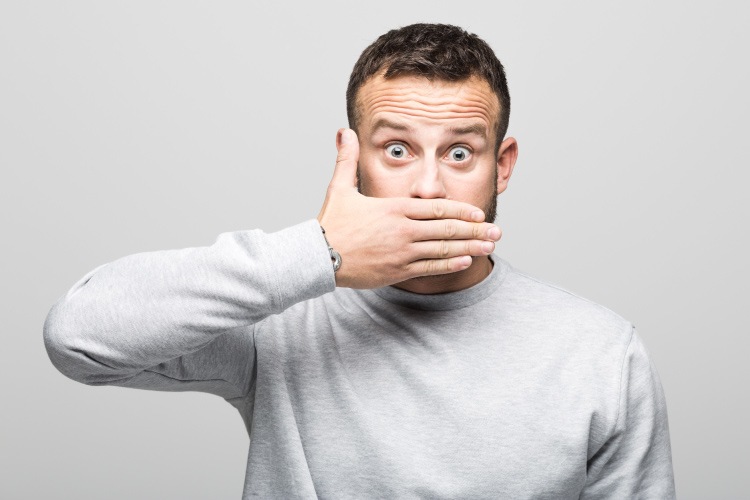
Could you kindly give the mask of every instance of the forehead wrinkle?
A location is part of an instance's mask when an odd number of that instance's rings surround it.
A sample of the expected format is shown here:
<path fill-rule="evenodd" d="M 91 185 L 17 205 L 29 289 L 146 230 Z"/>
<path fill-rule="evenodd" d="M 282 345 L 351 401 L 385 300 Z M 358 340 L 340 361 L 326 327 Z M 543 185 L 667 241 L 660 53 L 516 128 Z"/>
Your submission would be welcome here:
<path fill-rule="evenodd" d="M 494 110 L 494 103 L 488 102 L 485 96 L 480 95 L 472 96 L 464 96 L 450 95 L 434 97 L 430 97 L 415 93 L 411 93 L 406 95 L 395 95 L 390 92 L 379 92 L 374 94 L 368 99 L 363 99 L 362 107 L 377 107 L 381 102 L 402 103 L 407 103 L 421 107 L 428 107 L 432 108 L 440 106 L 467 107 L 477 107 L 485 109 L 491 114 Z"/>
<path fill-rule="evenodd" d="M 397 85 L 381 85 L 381 88 L 371 89 L 372 85 L 368 85 L 364 87 L 365 92 L 373 95 L 392 94 L 399 94 L 409 97 L 416 96 L 426 98 L 435 98 L 454 97 L 459 94 L 466 94 L 482 100 L 487 100 L 486 97 L 495 95 L 488 89 L 482 90 L 473 88 L 465 85 L 461 87 L 445 88 L 416 85 L 410 85 L 401 84 Z M 417 87 L 423 87 L 418 89 Z"/>
<path fill-rule="evenodd" d="M 474 118 L 479 118 L 486 122 L 489 122 L 486 115 L 480 112 L 475 112 L 469 113 L 465 112 L 427 112 L 414 110 L 410 110 L 402 108 L 382 108 L 372 115 L 383 113 L 391 113 L 418 118 L 424 118 L 434 120 L 465 119 Z M 376 119 L 374 123 L 378 123 Z"/>
<path fill-rule="evenodd" d="M 490 107 L 480 101 L 474 101 L 444 100 L 431 102 L 427 101 L 400 99 L 394 99 L 386 96 L 372 100 L 367 104 L 369 108 L 374 109 L 382 105 L 404 106 L 413 107 L 420 109 L 425 109 L 446 108 L 455 110 L 466 109 L 480 109 L 489 113 L 491 112 Z"/>
<path fill-rule="evenodd" d="M 473 77 L 461 82 L 431 81 L 425 78 L 405 76 L 385 79 L 380 75 L 366 82 L 358 93 L 356 106 L 358 121 L 369 115 L 371 124 L 376 120 L 375 115 L 384 112 L 431 119 L 480 118 L 492 128 L 496 125 L 500 107 L 497 96 L 486 81 Z"/>
<path fill-rule="evenodd" d="M 368 99 L 364 98 L 369 95 L 371 100 L 384 95 L 390 95 L 393 99 L 435 101 L 445 100 L 453 101 L 459 98 L 478 101 L 494 107 L 499 106 L 497 97 L 487 83 L 483 81 L 479 82 L 480 88 L 470 84 L 475 82 L 450 82 L 430 83 L 426 80 L 408 79 L 382 80 L 378 81 L 372 80 L 366 83 L 362 88 L 359 96 L 363 103 Z"/>
<path fill-rule="evenodd" d="M 464 119 L 479 118 L 490 126 L 494 121 L 492 116 L 487 113 L 486 109 L 479 107 L 469 107 L 454 106 L 437 109 L 429 107 L 424 107 L 416 108 L 412 106 L 401 106 L 390 103 L 383 103 L 375 109 L 370 109 L 370 116 L 375 124 L 378 120 L 377 115 L 384 113 L 392 113 L 398 115 L 404 115 L 412 117 L 419 117 L 436 120 L 455 119 Z M 455 126 L 461 127 L 459 124 Z"/>

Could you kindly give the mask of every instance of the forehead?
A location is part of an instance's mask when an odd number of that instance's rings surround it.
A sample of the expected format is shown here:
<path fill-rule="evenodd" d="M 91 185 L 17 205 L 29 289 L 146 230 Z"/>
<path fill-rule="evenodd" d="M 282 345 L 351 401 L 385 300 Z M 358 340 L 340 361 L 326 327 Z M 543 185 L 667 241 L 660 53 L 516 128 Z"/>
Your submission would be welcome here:
<path fill-rule="evenodd" d="M 473 122 L 482 122 L 489 131 L 494 130 L 499 115 L 499 103 L 496 95 L 484 79 L 474 77 L 458 82 L 452 82 L 441 80 L 431 80 L 417 76 L 402 76 L 386 79 L 380 74 L 368 79 L 358 92 L 358 124 L 362 130 L 370 130 L 375 122 L 383 118 L 396 117 L 402 119 L 436 123 Z"/>

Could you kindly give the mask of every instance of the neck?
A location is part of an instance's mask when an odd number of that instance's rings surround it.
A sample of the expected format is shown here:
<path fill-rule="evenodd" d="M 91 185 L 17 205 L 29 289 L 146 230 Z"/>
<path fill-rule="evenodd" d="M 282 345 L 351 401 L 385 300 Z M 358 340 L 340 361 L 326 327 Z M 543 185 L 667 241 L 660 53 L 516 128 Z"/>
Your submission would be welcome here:
<path fill-rule="evenodd" d="M 410 292 L 422 294 L 434 294 L 454 292 L 466 289 L 477 284 L 489 275 L 493 267 L 493 263 L 488 256 L 482 256 L 480 257 L 472 257 L 472 263 L 467 269 L 458 272 L 440 275 L 417 277 L 392 285 L 395 287 Z"/>

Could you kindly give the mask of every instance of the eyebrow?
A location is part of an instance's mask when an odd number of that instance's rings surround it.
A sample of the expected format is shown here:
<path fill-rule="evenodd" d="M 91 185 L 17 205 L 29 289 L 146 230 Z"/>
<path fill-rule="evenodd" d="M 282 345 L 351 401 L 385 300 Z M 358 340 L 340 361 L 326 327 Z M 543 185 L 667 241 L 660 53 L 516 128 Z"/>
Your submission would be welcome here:
<path fill-rule="evenodd" d="M 486 139 L 487 135 L 486 127 L 483 124 L 477 123 L 466 125 L 466 126 L 451 127 L 449 131 L 457 135 L 461 135 L 474 134 Z"/>
<path fill-rule="evenodd" d="M 373 134 L 381 128 L 388 128 L 396 130 L 409 132 L 413 131 L 413 128 L 405 124 L 400 123 L 391 121 L 387 119 L 381 118 L 374 123 L 372 131 Z"/>
<path fill-rule="evenodd" d="M 478 123 L 474 123 L 466 125 L 449 127 L 448 131 L 456 135 L 463 135 L 474 134 L 486 139 L 487 137 L 487 131 L 485 125 Z M 380 118 L 374 123 L 372 131 L 373 134 L 382 128 L 388 128 L 401 131 L 412 132 L 414 129 L 408 125 L 401 123 L 392 121 L 384 118 Z"/>

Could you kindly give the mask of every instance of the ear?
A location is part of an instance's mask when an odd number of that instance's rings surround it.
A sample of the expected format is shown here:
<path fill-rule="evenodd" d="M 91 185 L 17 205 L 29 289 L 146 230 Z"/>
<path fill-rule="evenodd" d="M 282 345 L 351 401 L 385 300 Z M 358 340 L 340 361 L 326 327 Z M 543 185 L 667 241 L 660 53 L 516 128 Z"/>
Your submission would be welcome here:
<path fill-rule="evenodd" d="M 518 156 L 518 144 L 514 137 L 508 137 L 500 145 L 497 155 L 497 193 L 498 195 L 506 189 Z"/>

